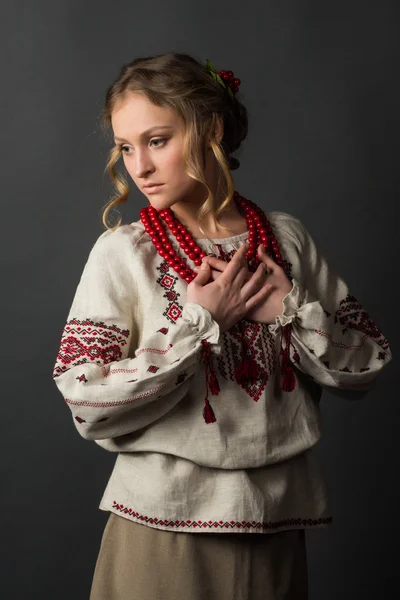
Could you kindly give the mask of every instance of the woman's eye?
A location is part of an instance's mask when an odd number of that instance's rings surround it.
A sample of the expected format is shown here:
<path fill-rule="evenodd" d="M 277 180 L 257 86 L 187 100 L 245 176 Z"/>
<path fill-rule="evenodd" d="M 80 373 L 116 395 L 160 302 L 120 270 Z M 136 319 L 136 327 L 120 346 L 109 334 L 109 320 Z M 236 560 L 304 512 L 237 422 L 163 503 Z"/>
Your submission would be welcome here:
<path fill-rule="evenodd" d="M 125 154 L 127 154 L 129 151 L 129 147 L 127 146 L 121 146 L 120 148 L 122 153 Z"/>
<path fill-rule="evenodd" d="M 160 145 L 164 145 L 164 144 L 167 140 L 164 138 L 158 138 L 160 139 L 155 139 L 151 140 L 151 143 L 156 142 L 162 142 L 162 144 L 155 145 L 157 146 L 155 147 L 160 147 Z"/>

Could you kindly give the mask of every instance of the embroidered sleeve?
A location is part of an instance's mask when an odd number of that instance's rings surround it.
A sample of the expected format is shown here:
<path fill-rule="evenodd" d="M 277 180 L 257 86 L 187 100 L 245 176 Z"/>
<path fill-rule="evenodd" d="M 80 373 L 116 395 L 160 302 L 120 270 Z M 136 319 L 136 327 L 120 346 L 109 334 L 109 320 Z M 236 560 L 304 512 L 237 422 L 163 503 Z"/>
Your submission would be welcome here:
<path fill-rule="evenodd" d="M 291 336 L 285 336 L 290 342 L 290 361 L 299 369 L 310 376 L 318 383 L 329 387 L 359 390 L 368 390 L 372 388 L 379 373 L 392 357 L 389 343 L 367 312 L 350 292 L 346 284 L 334 271 L 317 247 L 310 235 L 301 223 L 296 219 L 300 239 L 299 258 L 301 271 L 304 275 L 301 282 L 294 277 L 292 281 L 293 287 L 283 300 L 282 314 L 276 317 L 276 323 L 269 326 L 270 332 L 277 336 L 286 327 L 291 328 Z"/>
<path fill-rule="evenodd" d="M 133 276 L 116 251 L 107 241 L 109 232 L 105 232 L 93 247 L 80 279 L 62 335 L 53 374 L 54 381 L 72 412 L 74 422 L 80 434 L 87 439 L 105 439 L 130 433 L 148 425 L 161 417 L 174 407 L 187 393 L 192 377 L 201 363 L 200 358 L 204 339 L 218 347 L 219 327 L 207 310 L 196 304 L 186 303 L 181 317 L 173 327 L 163 327 L 154 331 L 145 339 L 140 335 L 140 345 L 136 344 L 141 329 L 135 314 L 136 285 Z"/>

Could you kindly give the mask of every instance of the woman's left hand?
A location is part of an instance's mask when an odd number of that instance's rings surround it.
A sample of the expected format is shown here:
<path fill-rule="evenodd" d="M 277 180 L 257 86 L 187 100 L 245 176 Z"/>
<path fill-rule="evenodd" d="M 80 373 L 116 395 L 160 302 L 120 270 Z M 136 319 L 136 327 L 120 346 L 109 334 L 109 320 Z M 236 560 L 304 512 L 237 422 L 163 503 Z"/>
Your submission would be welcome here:
<path fill-rule="evenodd" d="M 258 306 L 251 310 L 246 314 L 246 318 L 266 324 L 274 324 L 276 316 L 281 315 L 283 311 L 283 305 L 282 300 L 292 289 L 292 284 L 288 279 L 283 269 L 266 253 L 262 244 L 258 248 L 257 254 L 266 269 L 265 284 L 271 285 L 271 289 L 267 297 Z M 211 256 L 207 256 L 202 259 L 210 264 L 212 271 L 212 277 L 214 281 L 224 270 L 228 263 L 224 261 Z M 252 274 L 249 270 L 249 279 Z"/>

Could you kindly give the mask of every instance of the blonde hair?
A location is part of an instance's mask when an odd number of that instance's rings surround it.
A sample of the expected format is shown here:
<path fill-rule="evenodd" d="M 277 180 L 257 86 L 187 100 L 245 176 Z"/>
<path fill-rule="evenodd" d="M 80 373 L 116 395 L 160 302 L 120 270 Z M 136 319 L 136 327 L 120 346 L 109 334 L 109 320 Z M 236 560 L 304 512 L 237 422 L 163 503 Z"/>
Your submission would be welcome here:
<path fill-rule="evenodd" d="M 237 98 L 231 98 L 226 89 L 213 79 L 202 64 L 189 55 L 170 52 L 165 54 L 144 58 L 138 58 L 123 66 L 117 78 L 108 88 L 102 118 L 102 125 L 105 130 L 111 129 L 111 116 L 116 104 L 131 92 L 141 93 L 156 106 L 172 108 L 183 121 L 185 133 L 184 138 L 184 156 L 187 174 L 204 185 L 209 194 L 197 214 L 199 223 L 210 211 L 218 228 L 227 229 L 218 223 L 218 218 L 233 200 L 234 184 L 230 171 L 238 168 L 240 164 L 237 158 L 231 156 L 238 148 L 247 135 L 248 127 L 247 110 Z M 129 185 L 123 174 L 117 171 L 116 166 L 122 154 L 120 146 L 114 146 L 110 151 L 106 168 L 115 188 L 115 193 L 106 205 L 103 214 L 103 223 L 107 229 L 114 230 L 121 225 L 121 216 L 116 225 L 110 227 L 107 221 L 110 211 L 126 201 L 129 193 Z M 224 181 L 221 187 L 225 192 L 225 198 L 218 207 L 215 198 L 204 177 L 204 140 L 209 140 L 210 146 L 220 168 L 220 178 Z M 216 137 L 217 119 L 222 119 L 223 127 L 223 136 L 220 142 Z"/>

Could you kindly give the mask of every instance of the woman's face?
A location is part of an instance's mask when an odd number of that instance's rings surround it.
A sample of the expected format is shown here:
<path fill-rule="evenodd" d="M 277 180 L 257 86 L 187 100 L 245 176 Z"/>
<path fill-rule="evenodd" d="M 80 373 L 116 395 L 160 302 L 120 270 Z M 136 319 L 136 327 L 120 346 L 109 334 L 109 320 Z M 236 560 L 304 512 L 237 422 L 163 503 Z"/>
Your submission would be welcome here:
<path fill-rule="evenodd" d="M 157 210 L 168 208 L 175 203 L 193 197 L 200 186 L 204 188 L 201 184 L 186 174 L 183 155 L 184 125 L 172 109 L 156 106 L 144 96 L 138 93 L 131 93 L 117 104 L 111 116 L 111 122 L 116 145 L 121 147 L 125 167 L 135 184 Z M 162 184 L 161 187 L 152 191 L 144 186 L 150 183 Z"/>

